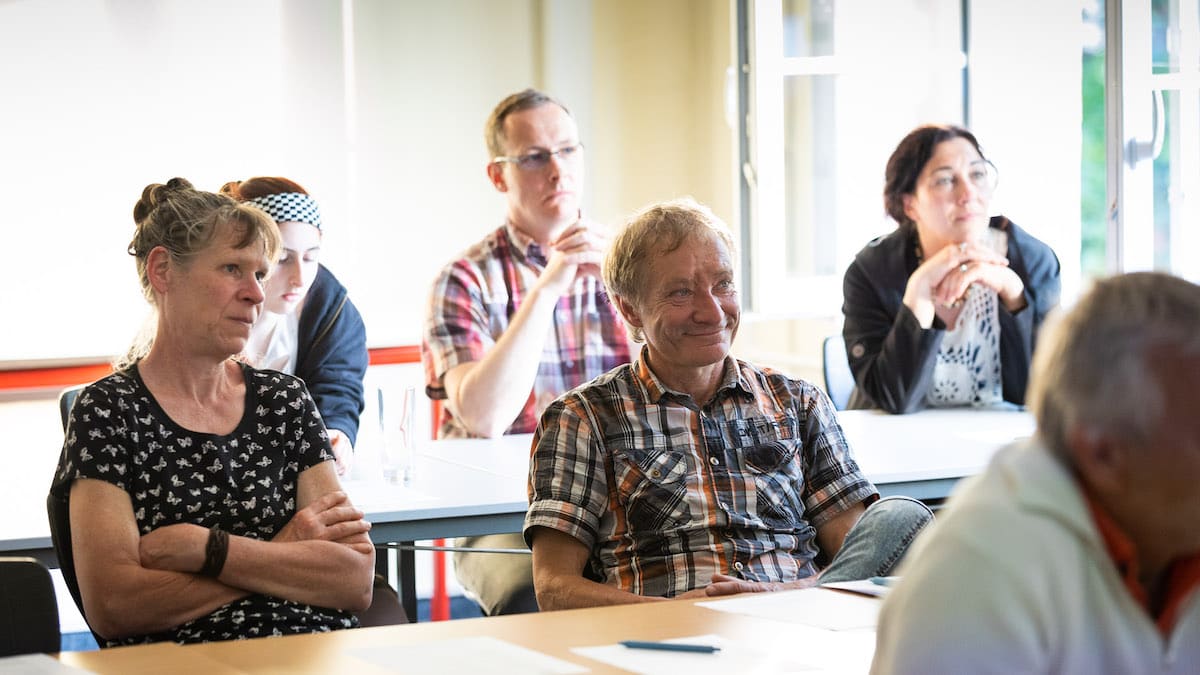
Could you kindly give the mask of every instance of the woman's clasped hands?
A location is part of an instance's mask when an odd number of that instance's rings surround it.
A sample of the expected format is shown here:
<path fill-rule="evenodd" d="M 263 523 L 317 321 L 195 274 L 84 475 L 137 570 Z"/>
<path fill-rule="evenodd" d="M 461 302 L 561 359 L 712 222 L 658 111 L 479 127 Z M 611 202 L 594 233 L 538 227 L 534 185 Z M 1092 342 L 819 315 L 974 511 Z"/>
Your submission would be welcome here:
<path fill-rule="evenodd" d="M 994 290 L 1005 307 L 1011 312 L 1019 311 L 1024 305 L 1024 285 L 1020 278 L 1009 266 L 1007 258 L 984 245 L 966 241 L 949 244 L 924 260 L 908 279 L 903 302 L 913 311 L 922 327 L 929 328 L 936 314 L 948 327 L 952 327 L 970 286 L 977 283 Z"/>

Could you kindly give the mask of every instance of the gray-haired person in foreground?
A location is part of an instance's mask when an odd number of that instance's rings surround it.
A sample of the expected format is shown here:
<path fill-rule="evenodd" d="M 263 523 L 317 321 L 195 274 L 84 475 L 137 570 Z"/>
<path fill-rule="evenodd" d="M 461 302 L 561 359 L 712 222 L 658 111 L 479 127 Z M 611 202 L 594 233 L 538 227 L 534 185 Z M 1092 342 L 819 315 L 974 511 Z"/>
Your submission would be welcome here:
<path fill-rule="evenodd" d="M 1044 335 L 1035 355 L 1028 403 L 1039 421 L 1036 437 L 1000 450 L 986 470 L 954 496 L 935 527 L 916 544 L 881 612 L 873 673 L 1196 673 L 1200 667 L 1200 503 L 1200 286 L 1162 273 L 1135 273 L 1100 281 Z"/>

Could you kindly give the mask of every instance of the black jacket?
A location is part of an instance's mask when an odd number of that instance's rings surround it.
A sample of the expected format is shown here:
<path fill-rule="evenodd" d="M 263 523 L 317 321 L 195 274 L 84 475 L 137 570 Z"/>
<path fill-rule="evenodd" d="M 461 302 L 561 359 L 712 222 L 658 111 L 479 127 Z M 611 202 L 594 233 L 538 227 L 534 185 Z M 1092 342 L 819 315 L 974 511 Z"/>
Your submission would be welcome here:
<path fill-rule="evenodd" d="M 946 324 L 936 317 L 931 329 L 922 329 L 911 311 L 902 302 L 907 279 L 918 266 L 915 251 L 916 229 L 903 227 L 876 239 L 859 252 L 844 276 L 843 332 L 848 358 L 857 386 L 848 407 L 853 408 L 880 408 L 893 413 L 908 413 L 923 409 Z M 1058 304 L 1060 292 L 1060 264 L 1054 252 L 1044 243 L 1029 235 L 1003 216 L 991 218 L 990 227 L 1004 229 L 1008 234 L 1007 255 L 1010 266 L 1024 282 L 1027 307 L 1013 314 L 999 307 L 1001 369 L 1004 401 L 1024 404 L 1030 361 L 1040 327 L 1047 313 Z"/>
<path fill-rule="evenodd" d="M 360 314 L 349 298 L 345 288 L 323 264 L 305 298 L 299 321 L 298 350 L 295 375 L 303 379 L 327 427 L 344 432 L 353 445 L 356 440 L 360 416 L 365 404 L 363 381 L 369 359 L 366 343 L 365 325 Z"/>

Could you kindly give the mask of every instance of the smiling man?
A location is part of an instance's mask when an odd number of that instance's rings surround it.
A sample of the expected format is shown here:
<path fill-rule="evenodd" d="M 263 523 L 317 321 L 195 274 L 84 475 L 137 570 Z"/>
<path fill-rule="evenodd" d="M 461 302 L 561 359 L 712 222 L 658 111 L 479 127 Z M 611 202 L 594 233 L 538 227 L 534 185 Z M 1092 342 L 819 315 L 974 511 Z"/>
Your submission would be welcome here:
<path fill-rule="evenodd" d="M 534 579 L 539 605 L 545 610 L 813 586 L 820 581 L 859 579 L 888 574 L 932 514 L 921 502 L 901 497 L 882 499 L 857 467 L 827 396 L 813 385 L 733 358 L 728 354 L 739 325 L 740 305 L 735 278 L 733 241 L 726 226 L 705 207 L 685 199 L 653 206 L 638 214 L 615 241 L 603 268 L 607 287 L 636 340 L 646 342 L 638 359 L 564 395 L 546 410 L 535 435 L 525 536 L 533 551 Z M 822 570 L 817 561 L 822 554 L 831 563 Z"/>
<path fill-rule="evenodd" d="M 422 350 L 428 396 L 445 401 L 445 415 L 438 433 L 440 438 L 481 437 L 533 432 L 541 412 L 558 395 L 630 360 L 628 341 L 619 317 L 604 291 L 599 271 L 606 239 L 598 225 L 582 218 L 580 208 L 584 186 L 583 146 L 574 120 L 562 104 L 541 91 L 527 89 L 503 99 L 491 113 L 484 130 L 490 158 L 485 168 L 492 185 L 506 197 L 507 221 L 443 269 L 432 288 Z M 455 556 L 457 578 L 488 615 L 536 611 L 528 556 L 462 553 Z M 472 538 L 461 544 L 486 548 L 512 548 L 524 546 L 520 534 Z"/>

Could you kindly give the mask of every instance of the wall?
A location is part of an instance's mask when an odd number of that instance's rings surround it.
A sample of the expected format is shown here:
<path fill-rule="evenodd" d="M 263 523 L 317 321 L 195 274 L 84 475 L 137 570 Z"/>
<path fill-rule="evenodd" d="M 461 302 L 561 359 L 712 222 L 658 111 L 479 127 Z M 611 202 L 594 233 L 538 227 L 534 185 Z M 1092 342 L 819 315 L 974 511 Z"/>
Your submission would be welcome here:
<path fill-rule="evenodd" d="M 516 0 L 426 3 L 361 0 L 353 2 L 357 107 L 349 165 L 357 186 L 348 195 L 347 221 L 354 227 L 351 253 L 334 268 L 346 281 L 367 322 L 371 345 L 418 343 L 429 285 L 441 266 L 468 245 L 503 223 L 503 201 L 487 181 L 483 125 L 489 110 L 507 94 L 538 82 L 540 47 L 530 41 L 538 19 L 537 2 Z M 347 250 L 329 246 L 331 257 Z"/>
<path fill-rule="evenodd" d="M 0 333 L 0 362 L 107 356 L 123 350 L 145 310 L 125 248 L 133 229 L 129 211 L 143 184 L 181 174 L 210 190 L 233 178 L 276 173 L 296 177 L 318 197 L 328 223 L 323 257 L 347 284 L 365 316 L 373 347 L 417 342 L 429 281 L 444 262 L 502 221 L 503 201 L 486 180 L 482 125 L 489 109 L 505 94 L 532 84 L 557 94 L 573 109 L 588 149 L 585 209 L 592 217 L 613 225 L 650 201 L 691 194 L 732 224 L 737 210 L 735 139 L 726 114 L 726 76 L 733 57 L 731 0 L 451 0 L 444 2 L 369 0 L 215 0 L 199 3 L 188 0 L 12 0 L 0 4 L 0 222 L 8 238 L 0 253 L 0 313 L 18 328 Z M 1032 0 L 971 2 L 971 122 L 1002 171 L 1001 209 L 1059 249 L 1068 285 L 1075 279 L 1078 221 L 1078 11 Z M 809 377 L 819 373 L 820 338 L 841 326 L 837 315 L 806 321 L 786 317 L 746 316 L 737 353 Z M 1013 34 L 1022 35 L 1020 51 L 1009 44 Z"/>
<path fill-rule="evenodd" d="M 724 72 L 730 58 L 729 1 L 456 0 L 444 2 L 369 0 L 217 0 L 201 3 L 188 0 L 13 0 L 0 5 L 0 197 L 7 242 L 0 253 L 0 313 L 24 329 L 0 333 L 0 361 L 25 365 L 105 357 L 123 351 L 147 311 L 125 248 L 134 228 L 129 212 L 144 185 L 180 174 L 206 190 L 251 175 L 286 175 L 300 181 L 320 202 L 326 224 L 322 258 L 343 280 L 366 319 L 372 347 L 417 342 L 429 283 L 442 264 L 503 221 L 503 201 L 486 180 L 482 124 L 494 103 L 526 85 L 546 88 L 572 107 L 588 149 L 586 211 L 596 219 L 614 224 L 648 201 L 690 193 L 730 220 L 733 215 L 733 140 L 722 113 Z"/>
<path fill-rule="evenodd" d="M 594 115 L 596 136 L 604 141 L 594 152 L 595 177 L 592 188 L 598 214 L 612 221 L 649 202 L 689 195 L 709 205 L 717 215 L 730 223 L 735 223 L 733 171 L 736 165 L 734 134 L 724 117 L 726 71 L 732 60 L 730 9 L 727 0 L 610 0 L 595 3 Z"/>

